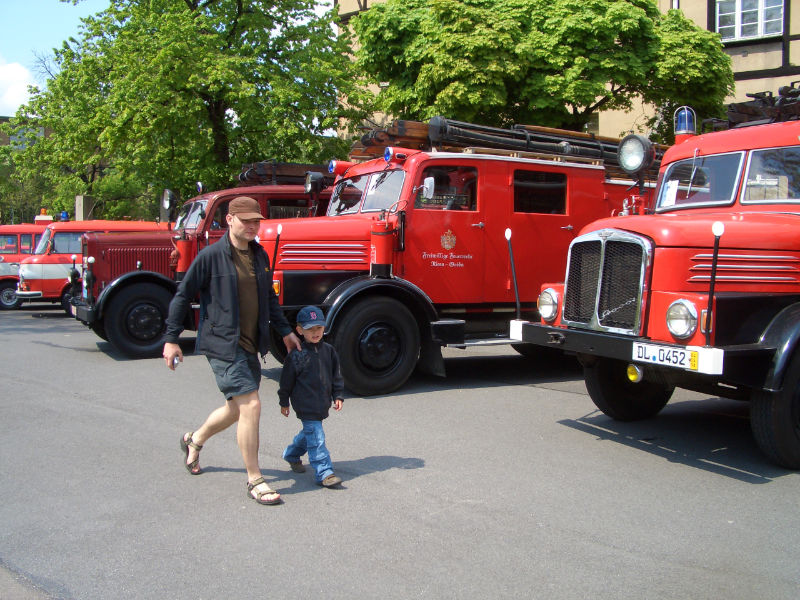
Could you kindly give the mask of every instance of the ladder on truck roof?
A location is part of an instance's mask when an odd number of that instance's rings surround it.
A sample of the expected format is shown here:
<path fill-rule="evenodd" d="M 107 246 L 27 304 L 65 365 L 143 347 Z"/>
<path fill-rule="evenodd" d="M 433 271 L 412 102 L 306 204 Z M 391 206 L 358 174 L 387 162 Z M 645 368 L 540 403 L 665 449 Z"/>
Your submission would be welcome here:
<path fill-rule="evenodd" d="M 244 164 L 238 176 L 238 185 L 304 185 L 306 172 L 310 171 L 323 173 L 326 185 L 332 185 L 334 179 L 325 165 L 298 163 L 279 162 L 273 159 L 253 163 Z"/>
<path fill-rule="evenodd" d="M 593 164 L 600 164 L 605 167 L 607 178 L 631 179 L 618 164 L 617 153 L 620 139 L 573 131 L 529 125 L 519 125 L 506 129 L 450 120 L 443 117 L 434 117 L 427 123 L 413 121 L 397 120 L 387 127 L 377 127 L 368 131 L 352 145 L 349 157 L 352 161 L 368 160 L 381 157 L 386 146 L 395 146 L 424 151 L 440 150 L 462 152 L 469 148 L 471 152 L 515 151 L 520 155 L 552 160 L 557 157 L 576 162 L 584 162 L 587 158 Z M 656 145 L 656 159 L 647 174 L 647 178 L 656 178 L 666 146 Z"/>

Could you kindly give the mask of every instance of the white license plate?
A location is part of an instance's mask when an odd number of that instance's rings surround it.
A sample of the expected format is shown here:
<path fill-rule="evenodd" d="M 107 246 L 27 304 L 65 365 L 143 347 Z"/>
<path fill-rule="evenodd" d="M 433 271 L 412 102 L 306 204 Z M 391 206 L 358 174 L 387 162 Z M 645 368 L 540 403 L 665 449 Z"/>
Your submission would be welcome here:
<path fill-rule="evenodd" d="M 682 348 L 634 342 L 632 352 L 632 359 L 636 361 L 697 371 L 698 369 L 698 352 Z"/>

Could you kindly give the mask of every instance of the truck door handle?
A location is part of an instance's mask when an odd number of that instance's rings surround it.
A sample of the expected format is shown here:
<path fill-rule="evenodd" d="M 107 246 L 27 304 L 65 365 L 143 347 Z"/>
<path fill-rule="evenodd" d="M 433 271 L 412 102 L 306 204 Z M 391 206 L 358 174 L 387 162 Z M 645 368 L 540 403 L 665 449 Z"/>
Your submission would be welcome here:
<path fill-rule="evenodd" d="M 472 227 L 476 227 L 483 228 L 485 227 L 485 224 L 482 222 L 478 222 L 480 223 L 471 224 Z"/>
<path fill-rule="evenodd" d="M 571 225 L 566 225 L 568 226 L 562 226 L 561 229 L 569 231 L 571 231 L 575 228 Z"/>

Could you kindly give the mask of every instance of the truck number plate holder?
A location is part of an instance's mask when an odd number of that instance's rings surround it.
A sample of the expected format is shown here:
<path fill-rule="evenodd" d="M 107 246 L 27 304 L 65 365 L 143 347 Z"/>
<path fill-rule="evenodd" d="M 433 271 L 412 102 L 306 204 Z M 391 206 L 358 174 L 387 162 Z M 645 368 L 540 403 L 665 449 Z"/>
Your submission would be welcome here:
<path fill-rule="evenodd" d="M 647 344 L 639 342 L 634 342 L 632 350 L 632 360 L 636 361 L 697 371 L 699 362 L 698 357 L 699 352 L 678 347 Z"/>

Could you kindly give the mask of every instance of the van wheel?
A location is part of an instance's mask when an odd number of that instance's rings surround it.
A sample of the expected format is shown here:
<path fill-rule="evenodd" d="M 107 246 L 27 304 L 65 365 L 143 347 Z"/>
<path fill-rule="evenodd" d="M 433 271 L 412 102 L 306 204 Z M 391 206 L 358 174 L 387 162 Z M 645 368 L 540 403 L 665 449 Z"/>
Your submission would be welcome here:
<path fill-rule="evenodd" d="M 757 444 L 763 453 L 773 462 L 788 469 L 800 469 L 800 386 L 800 355 L 795 355 L 787 369 L 782 388 L 779 392 L 769 392 L 762 390 L 756 390 L 751 397 L 750 414 L 751 429 Z"/>
<path fill-rule="evenodd" d="M 67 290 L 61 295 L 60 302 L 61 308 L 65 312 L 67 316 L 72 317 L 71 302 L 72 295 Z"/>
<path fill-rule="evenodd" d="M 19 308 L 22 302 L 20 298 L 18 298 L 16 292 L 17 284 L 13 281 L 4 281 L 0 283 L 0 310 L 11 310 Z"/>
<path fill-rule="evenodd" d="M 353 393 L 364 396 L 388 393 L 395 390 L 405 383 L 415 367 L 420 351 L 420 336 L 416 321 L 408 308 L 398 301 L 390 298 L 368 298 L 358 302 L 348 309 L 336 327 L 333 343 L 339 355 L 344 384 Z"/>
<path fill-rule="evenodd" d="M 590 365 L 584 366 L 585 385 L 595 405 L 607 416 L 620 421 L 632 421 L 645 419 L 656 415 L 668 402 L 674 390 L 674 386 L 646 380 L 636 383 L 631 382 L 626 375 L 627 362 L 610 359 L 600 359 Z"/>
<path fill-rule="evenodd" d="M 136 358 L 160 356 L 163 345 L 163 336 L 171 295 L 167 290 L 158 285 L 150 283 L 141 283 L 122 289 L 112 300 L 104 317 L 104 328 L 110 343 L 118 350 L 127 356 Z"/>

